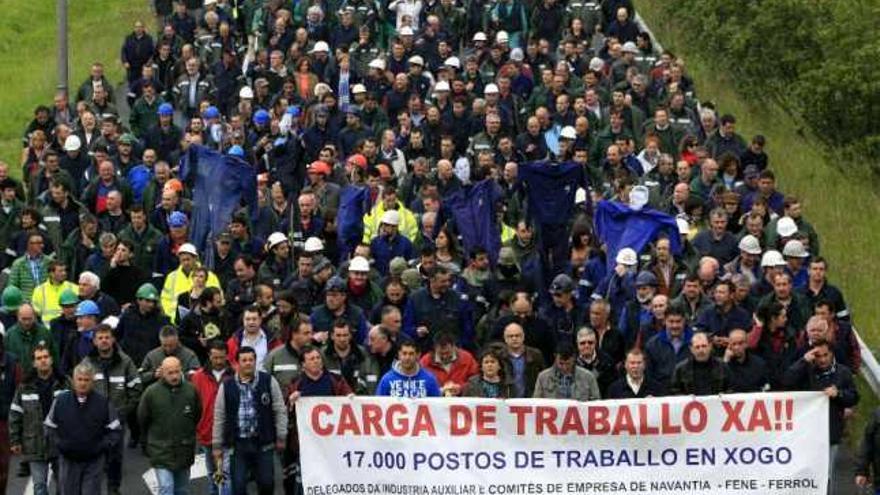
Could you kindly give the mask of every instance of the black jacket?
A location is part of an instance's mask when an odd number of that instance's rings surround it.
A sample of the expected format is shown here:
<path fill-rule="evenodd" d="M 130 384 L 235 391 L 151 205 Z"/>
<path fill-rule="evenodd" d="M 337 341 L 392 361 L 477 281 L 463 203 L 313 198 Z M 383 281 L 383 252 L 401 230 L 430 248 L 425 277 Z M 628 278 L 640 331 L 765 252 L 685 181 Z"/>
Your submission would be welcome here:
<path fill-rule="evenodd" d="M 677 364 L 673 373 L 670 389 L 670 393 L 674 395 L 707 395 L 724 393 L 730 389 L 729 380 L 730 373 L 724 362 L 717 358 L 711 356 L 708 362 L 702 363 L 698 362 L 692 355 Z"/>
<path fill-rule="evenodd" d="M 784 382 L 788 390 L 799 391 L 821 391 L 833 385 L 838 388 L 838 395 L 830 399 L 829 423 L 830 445 L 840 444 L 844 425 L 844 410 L 855 406 L 859 401 L 859 395 L 851 371 L 846 366 L 835 363 L 829 369 L 822 371 L 801 358 L 788 368 L 784 377 Z"/>
<path fill-rule="evenodd" d="M 865 427 L 860 446 L 855 461 L 855 471 L 857 475 L 869 476 L 873 471 L 875 480 L 880 472 L 880 408 L 876 408 L 873 412 Z M 880 486 L 880 482 L 875 482 L 875 487 Z"/>
<path fill-rule="evenodd" d="M 118 343 L 138 367 L 143 361 L 147 353 L 159 346 L 159 332 L 163 326 L 170 325 L 170 320 L 163 312 L 157 309 L 146 315 L 142 315 L 135 304 L 129 307 L 121 316 L 116 331 Z"/>
<path fill-rule="evenodd" d="M 731 392 L 736 393 L 757 392 L 765 390 L 769 385 L 769 377 L 767 365 L 762 358 L 752 353 L 747 353 L 745 359 L 741 362 L 734 360 L 727 362 L 727 367 L 730 372 L 729 377 L 729 386 Z"/>
<path fill-rule="evenodd" d="M 666 395 L 665 387 L 660 383 L 646 376 L 638 392 L 634 393 L 627 382 L 624 375 L 612 383 L 608 388 L 607 395 L 602 396 L 608 399 L 625 399 L 634 398 L 657 397 Z"/>

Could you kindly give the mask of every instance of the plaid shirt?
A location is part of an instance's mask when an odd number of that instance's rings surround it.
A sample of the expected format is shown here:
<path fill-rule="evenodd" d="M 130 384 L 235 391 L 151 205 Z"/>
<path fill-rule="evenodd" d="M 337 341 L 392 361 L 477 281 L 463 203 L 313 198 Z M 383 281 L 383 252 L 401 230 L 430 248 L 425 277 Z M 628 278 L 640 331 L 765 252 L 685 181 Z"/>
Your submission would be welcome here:
<path fill-rule="evenodd" d="M 256 374 L 253 381 L 246 383 L 237 380 L 240 394 L 238 413 L 239 438 L 251 438 L 257 436 L 257 428 L 258 424 L 256 404 L 254 400 L 257 377 Z"/>
<path fill-rule="evenodd" d="M 557 367 L 554 370 L 558 381 L 559 387 L 558 398 L 567 398 L 569 399 L 573 397 L 573 392 L 574 374 L 568 374 L 562 373 Z"/>

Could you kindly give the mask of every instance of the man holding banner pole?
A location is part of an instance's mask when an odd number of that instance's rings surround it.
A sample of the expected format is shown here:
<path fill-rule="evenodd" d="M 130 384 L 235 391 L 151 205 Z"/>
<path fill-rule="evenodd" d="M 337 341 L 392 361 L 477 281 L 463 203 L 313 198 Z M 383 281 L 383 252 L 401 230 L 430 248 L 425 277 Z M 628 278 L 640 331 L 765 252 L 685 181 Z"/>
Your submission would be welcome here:
<path fill-rule="evenodd" d="M 854 382 L 851 371 L 845 366 L 836 362 L 830 345 L 826 342 L 819 342 L 800 359 L 787 370 L 784 379 L 788 390 L 821 391 L 829 398 L 829 436 L 830 444 L 829 467 L 829 494 L 834 494 L 834 472 L 835 462 L 842 437 L 845 419 L 843 410 L 856 406 L 859 401 L 859 394 Z"/>
<path fill-rule="evenodd" d="M 302 350 L 302 374 L 287 387 L 290 414 L 288 424 L 290 428 L 287 445 L 282 458 L 283 468 L 283 482 L 285 494 L 290 495 L 297 495 L 302 494 L 302 483 L 300 471 L 300 455 L 296 424 L 295 403 L 300 397 L 321 396 L 346 396 L 354 394 L 352 389 L 341 375 L 329 372 L 324 366 L 323 357 L 319 348 L 307 344 Z"/>

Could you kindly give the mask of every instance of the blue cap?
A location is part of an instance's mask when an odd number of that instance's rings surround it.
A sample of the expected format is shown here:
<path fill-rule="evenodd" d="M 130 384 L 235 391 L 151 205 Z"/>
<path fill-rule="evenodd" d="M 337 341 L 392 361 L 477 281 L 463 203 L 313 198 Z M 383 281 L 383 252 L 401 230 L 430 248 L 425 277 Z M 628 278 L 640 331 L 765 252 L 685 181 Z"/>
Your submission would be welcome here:
<path fill-rule="evenodd" d="M 168 226 L 172 228 L 181 228 L 187 226 L 188 220 L 185 214 L 179 211 L 175 211 L 171 213 L 168 222 Z"/>
<path fill-rule="evenodd" d="M 203 113 L 202 116 L 207 119 L 211 119 L 218 118 L 220 117 L 220 113 L 217 107 L 213 106 L 209 106 Z"/>
<path fill-rule="evenodd" d="M 173 115 L 174 110 L 172 105 L 169 103 L 164 103 L 159 106 L 158 111 L 158 115 L 163 116 L 169 116 Z"/>
<path fill-rule="evenodd" d="M 253 118 L 253 122 L 258 125 L 264 125 L 269 123 L 270 119 L 270 115 L 266 110 L 260 109 L 254 114 Z"/>
<path fill-rule="evenodd" d="M 94 301 L 90 300 L 85 300 L 80 302 L 77 306 L 75 314 L 76 317 L 87 316 L 100 316 L 100 310 L 98 306 Z"/>
<path fill-rule="evenodd" d="M 290 115 L 295 118 L 300 116 L 301 115 L 301 111 L 300 107 L 296 105 L 292 105 L 287 108 L 286 113 Z"/>
<path fill-rule="evenodd" d="M 228 150 L 228 155 L 244 158 L 245 157 L 245 153 L 243 148 L 239 145 L 232 145 Z"/>

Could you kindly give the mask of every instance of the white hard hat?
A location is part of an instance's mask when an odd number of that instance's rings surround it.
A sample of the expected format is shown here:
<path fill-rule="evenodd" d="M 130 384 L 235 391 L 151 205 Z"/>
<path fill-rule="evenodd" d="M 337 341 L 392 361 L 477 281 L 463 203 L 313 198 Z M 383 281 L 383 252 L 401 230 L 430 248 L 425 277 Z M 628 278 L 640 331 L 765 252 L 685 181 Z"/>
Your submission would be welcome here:
<path fill-rule="evenodd" d="M 217 0 L 204 0 L 204 6 L 214 5 L 217 4 Z"/>
<path fill-rule="evenodd" d="M 314 45 L 310 53 L 327 52 L 329 52 L 329 46 L 327 42 L 323 41 L 317 41 Z"/>
<path fill-rule="evenodd" d="M 399 34 L 402 36 L 410 36 L 414 35 L 414 30 L 409 26 L 404 26 L 399 30 Z"/>
<path fill-rule="evenodd" d="M 252 99 L 254 98 L 254 94 L 252 88 L 248 86 L 245 86 L 240 89 L 239 93 L 239 97 L 243 99 Z"/>
<path fill-rule="evenodd" d="M 365 258 L 361 256 L 357 256 L 352 258 L 349 264 L 348 271 L 351 272 L 369 272 L 370 268 L 369 261 Z"/>
<path fill-rule="evenodd" d="M 424 59 L 419 55 L 414 55 L 408 59 L 408 64 L 413 65 L 424 66 Z"/>
<path fill-rule="evenodd" d="M 629 199 L 629 204 L 632 209 L 638 211 L 642 209 L 648 202 L 650 193 L 647 187 L 642 185 L 637 185 L 631 189 Z"/>
<path fill-rule="evenodd" d="M 689 234 L 690 230 L 690 226 L 687 220 L 680 217 L 676 217 L 676 223 L 678 228 L 679 234 L 684 235 Z"/>
<path fill-rule="evenodd" d="M 511 50 L 510 55 L 510 59 L 513 61 L 520 62 L 524 61 L 525 57 L 525 55 L 522 48 L 516 47 Z"/>
<path fill-rule="evenodd" d="M 195 246 L 190 243 L 184 243 L 178 248 L 177 255 L 184 254 L 189 254 L 193 256 L 198 257 L 198 253 Z"/>
<path fill-rule="evenodd" d="M 621 264 L 627 266 L 635 266 L 638 261 L 637 257 L 637 253 L 631 248 L 626 247 L 619 250 L 617 254 L 615 259 L 617 264 Z"/>
<path fill-rule="evenodd" d="M 761 268 L 772 267 L 777 267 L 786 265 L 785 261 L 781 253 L 775 250 L 767 250 L 763 255 L 761 261 Z"/>
<path fill-rule="evenodd" d="M 459 58 L 455 56 L 454 56 L 447 58 L 444 62 L 443 66 L 453 67 L 456 69 L 460 69 L 461 67 L 461 62 Z"/>
<path fill-rule="evenodd" d="M 585 189 L 581 187 L 580 187 L 576 190 L 575 197 L 575 204 L 578 204 L 585 203 L 587 198 L 587 193 Z"/>
<path fill-rule="evenodd" d="M 804 258 L 808 257 L 809 253 L 806 249 L 804 245 L 801 241 L 794 239 L 796 240 L 791 240 L 786 243 L 783 249 L 783 254 L 785 257 Z"/>
<path fill-rule="evenodd" d="M 323 241 L 319 238 L 315 237 L 310 237 L 305 240 L 304 246 L 304 251 L 313 253 L 321 251 L 324 249 L 324 245 Z"/>
<path fill-rule="evenodd" d="M 572 140 L 577 139 L 576 131 L 573 126 L 566 126 L 561 129 L 560 133 L 559 138 L 564 139 L 570 139 Z"/>
<path fill-rule="evenodd" d="M 389 210 L 384 212 L 381 218 L 381 223 L 391 225 L 398 226 L 400 222 L 400 213 L 396 210 Z"/>
<path fill-rule="evenodd" d="M 366 93 L 366 87 L 362 84 L 358 83 L 353 86 L 351 91 L 353 95 L 354 94 Z"/>
<path fill-rule="evenodd" d="M 484 90 L 484 94 L 498 94 L 500 91 L 497 85 L 493 83 L 490 83 L 485 86 Z"/>
<path fill-rule="evenodd" d="M 437 82 L 434 88 L 434 93 L 441 92 L 446 92 L 450 91 L 450 86 L 448 82 L 444 80 L 442 80 Z"/>
<path fill-rule="evenodd" d="M 271 249 L 280 244 L 286 242 L 288 242 L 288 238 L 284 234 L 280 232 L 274 232 L 269 236 L 267 241 L 269 249 Z"/>
<path fill-rule="evenodd" d="M 776 230 L 778 235 L 782 237 L 789 237 L 794 235 L 798 230 L 795 220 L 788 216 L 784 216 L 779 218 L 776 225 Z"/>
<path fill-rule="evenodd" d="M 604 60 L 598 57 L 593 57 L 589 63 L 589 69 L 594 72 L 603 71 L 605 64 Z"/>
<path fill-rule="evenodd" d="M 483 32 L 476 32 L 473 37 L 473 41 L 487 41 L 487 35 Z"/>
<path fill-rule="evenodd" d="M 637 46 L 634 42 L 630 41 L 624 43 L 622 47 L 622 51 L 625 53 L 629 53 L 638 54 L 639 50 Z"/>
<path fill-rule="evenodd" d="M 750 234 L 743 236 L 738 245 L 738 249 L 748 254 L 757 255 L 761 254 L 762 251 L 759 240 L 754 236 Z"/>
<path fill-rule="evenodd" d="M 65 151 L 78 151 L 81 147 L 81 141 L 79 137 L 75 135 L 69 135 L 66 139 L 64 143 L 64 147 Z"/>
<path fill-rule="evenodd" d="M 374 59 L 368 64 L 369 68 L 377 69 L 380 70 L 384 71 L 386 67 L 386 64 L 384 60 L 380 58 L 375 58 L 377 59 Z"/>
<path fill-rule="evenodd" d="M 509 40 L 509 36 L 507 32 L 502 30 L 497 32 L 495 39 L 497 44 L 507 43 Z"/>

